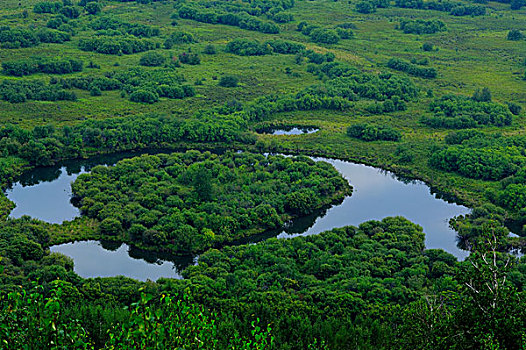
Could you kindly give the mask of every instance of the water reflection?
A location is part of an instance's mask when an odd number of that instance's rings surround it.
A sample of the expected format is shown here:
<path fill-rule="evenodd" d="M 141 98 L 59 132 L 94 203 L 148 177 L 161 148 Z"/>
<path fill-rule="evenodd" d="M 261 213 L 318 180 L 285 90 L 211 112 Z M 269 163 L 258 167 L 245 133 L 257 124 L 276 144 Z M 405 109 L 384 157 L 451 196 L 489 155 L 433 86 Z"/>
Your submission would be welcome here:
<path fill-rule="evenodd" d="M 442 248 L 463 260 L 469 253 L 458 248 L 456 234 L 448 225 L 449 218 L 470 213 L 468 208 L 441 200 L 423 182 L 398 176 L 390 172 L 367 166 L 344 161 L 324 158 L 313 158 L 331 163 L 354 187 L 353 195 L 344 199 L 341 203 L 288 223 L 283 230 L 265 232 L 257 236 L 235 242 L 237 244 L 252 243 L 273 237 L 284 238 L 315 234 L 338 227 L 350 225 L 356 226 L 365 221 L 374 219 L 379 220 L 388 216 L 402 216 L 422 226 L 426 235 L 426 248 Z M 10 216 L 16 217 L 27 215 L 52 223 L 60 223 L 78 216 L 79 212 L 71 203 L 71 183 L 80 173 L 87 172 L 95 166 L 114 164 L 121 159 L 139 155 L 148 151 L 138 153 L 125 153 L 65 163 L 56 167 L 40 168 L 25 174 L 7 193 L 8 197 L 18 205 Z M 84 277 L 123 275 L 143 280 L 148 278 L 154 280 L 160 277 L 180 277 L 179 272 L 194 261 L 194 257 L 179 257 L 163 256 L 112 242 L 96 242 L 92 241 L 75 243 L 52 247 L 52 251 L 59 251 L 74 258 L 77 273 Z"/>
<path fill-rule="evenodd" d="M 190 265 L 195 264 L 196 258 L 192 257 L 176 257 L 154 253 L 146 251 L 120 243 L 105 241 L 100 242 L 94 241 L 84 241 L 53 246 L 49 249 L 53 252 L 58 252 L 73 258 L 75 265 L 74 269 L 77 274 L 85 278 L 98 277 L 112 277 L 121 275 L 143 281 L 150 280 L 155 281 L 160 278 L 182 278 L 180 272 Z"/>
<path fill-rule="evenodd" d="M 295 135 L 310 134 L 319 131 L 319 129 L 314 127 L 303 127 L 283 126 L 277 127 L 270 127 L 258 129 L 257 132 L 260 133 L 275 135 Z"/>
<path fill-rule="evenodd" d="M 72 196 L 70 184 L 81 174 L 91 171 L 92 168 L 98 165 L 112 165 L 123 159 L 137 156 L 149 152 L 147 150 L 140 152 L 124 152 L 116 154 L 98 156 L 87 159 L 73 160 L 64 162 L 59 165 L 48 167 L 40 167 L 24 173 L 19 177 L 17 182 L 8 187 L 6 191 L 6 196 L 17 205 L 10 215 L 12 218 L 19 218 L 24 215 L 28 215 L 50 223 L 59 223 L 72 220 L 80 215 L 80 211 L 70 202 Z"/>

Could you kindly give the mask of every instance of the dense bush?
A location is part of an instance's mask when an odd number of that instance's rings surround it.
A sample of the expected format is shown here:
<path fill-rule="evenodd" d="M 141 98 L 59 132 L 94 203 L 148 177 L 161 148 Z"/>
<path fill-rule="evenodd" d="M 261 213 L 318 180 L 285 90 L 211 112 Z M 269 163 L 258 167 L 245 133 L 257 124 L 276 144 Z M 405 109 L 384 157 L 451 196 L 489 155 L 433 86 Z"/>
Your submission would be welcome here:
<path fill-rule="evenodd" d="M 447 95 L 430 103 L 430 110 L 435 114 L 431 117 L 425 116 L 422 118 L 422 122 L 432 127 L 437 127 L 461 129 L 470 128 L 487 125 L 500 126 L 510 125 L 512 123 L 513 115 L 506 106 L 498 103 L 490 102 L 480 102 L 463 96 Z"/>
<path fill-rule="evenodd" d="M 236 39 L 229 42 L 226 46 L 226 52 L 227 52 L 243 56 L 251 56 L 264 55 L 272 53 L 272 49 L 269 44 L 261 43 L 255 40 L 245 39 Z"/>
<path fill-rule="evenodd" d="M 37 73 L 58 74 L 66 74 L 75 72 L 79 72 L 83 70 L 83 63 L 81 60 L 70 58 L 34 58 L 30 59 L 2 62 L 3 74 L 15 76 L 23 76 Z"/>
<path fill-rule="evenodd" d="M 269 18 L 278 23 L 285 23 L 292 22 L 294 19 L 293 15 L 289 13 L 285 12 L 278 12 L 274 14 L 270 16 L 271 17 Z"/>
<path fill-rule="evenodd" d="M 276 341 L 282 348 L 297 349 L 309 349 L 309 343 L 319 337 L 327 340 L 327 349 L 352 349 L 357 340 L 352 335 L 360 334 L 366 338 L 357 341 L 373 344 L 383 343 L 393 338 L 387 327 L 383 329 L 377 322 L 374 329 L 385 336 L 385 340 L 378 339 L 378 333 L 363 335 L 363 329 L 370 329 L 374 316 L 370 318 L 365 314 L 372 308 L 397 304 L 406 305 L 436 286 L 447 286 L 453 288 L 451 280 L 457 264 L 454 257 L 439 250 L 424 251 L 424 235 L 422 228 L 398 217 L 362 223 L 359 227 L 343 227 L 317 235 L 287 239 L 269 239 L 258 244 L 227 247 L 221 250 L 212 249 L 200 256 L 198 265 L 189 267 L 183 272 L 188 289 L 201 291 L 198 300 L 218 310 L 233 310 L 233 319 L 244 319 L 247 314 L 261 315 L 263 321 L 281 325 L 275 328 Z M 407 348 L 396 346 L 386 346 L 386 348 Z"/>
<path fill-rule="evenodd" d="M 524 39 L 524 35 L 520 30 L 516 29 L 513 29 L 509 31 L 507 35 L 507 40 L 516 41 L 518 41 Z"/>
<path fill-rule="evenodd" d="M 368 124 L 355 124 L 347 127 L 347 135 L 351 137 L 360 139 L 366 141 L 397 141 L 401 140 L 402 135 L 399 131 L 388 126 L 379 126 Z"/>
<path fill-rule="evenodd" d="M 486 14 L 486 7 L 481 5 L 469 5 L 459 4 L 454 7 L 450 10 L 450 14 L 454 16 L 481 16 Z"/>
<path fill-rule="evenodd" d="M 184 52 L 178 55 L 179 62 L 183 63 L 184 64 L 196 65 L 200 64 L 200 58 L 198 54 L 196 53 L 188 52 Z"/>
<path fill-rule="evenodd" d="M 427 79 L 435 78 L 437 75 L 436 69 L 434 68 L 418 67 L 420 66 L 402 60 L 397 58 L 391 58 L 387 63 L 387 67 L 400 71 L 405 72 L 412 75 L 424 78 L 429 78 Z"/>
<path fill-rule="evenodd" d="M 117 90 L 122 88 L 123 84 L 118 80 L 110 78 L 104 76 L 100 76 L 84 75 L 85 76 L 70 78 L 60 79 L 55 82 L 64 89 L 70 89 L 74 88 L 84 90 L 90 90 L 95 87 L 102 91 L 106 91 Z"/>
<path fill-rule="evenodd" d="M 239 80 L 238 77 L 230 75 L 226 75 L 221 77 L 218 84 L 219 86 L 228 87 L 237 87 L 238 85 Z"/>
<path fill-rule="evenodd" d="M 59 13 L 68 18 L 73 19 L 77 18 L 80 16 L 81 12 L 80 8 L 76 6 L 65 6 L 60 9 Z"/>
<path fill-rule="evenodd" d="M 230 153 L 222 156 L 192 151 L 184 154 L 145 156 L 119 162 L 115 167 L 95 167 L 90 174 L 80 175 L 72 186 L 82 212 L 101 221 L 113 220 L 109 234 L 118 234 L 117 226 L 128 230 L 128 238 L 143 245 L 161 247 L 175 253 L 200 251 L 211 246 L 267 229 L 279 228 L 283 222 L 292 216 L 309 214 L 323 206 L 341 198 L 349 192 L 349 186 L 336 170 L 326 163 L 316 163 L 305 157 L 295 158 Z"/>
<path fill-rule="evenodd" d="M 124 21 L 116 17 L 112 16 L 105 16 L 98 18 L 90 23 L 90 27 L 95 30 L 99 31 L 106 30 L 106 31 L 111 30 L 116 31 L 120 34 L 127 34 L 143 38 L 148 38 L 152 37 L 159 36 L 160 32 L 159 28 L 142 24 L 136 23 L 132 23 Z"/>
<path fill-rule="evenodd" d="M 3 26 L 0 29 L 0 47 L 2 48 L 13 49 L 37 46 L 41 43 L 62 43 L 71 39 L 71 35 L 65 32 L 47 28 L 41 28 L 38 30 L 32 30 L 21 28 L 14 28 Z"/>
<path fill-rule="evenodd" d="M 50 13 L 55 14 L 59 12 L 63 7 L 63 3 L 62 2 L 54 1 L 53 2 L 49 1 L 45 1 L 43 2 L 39 2 L 34 5 L 33 10 L 34 13 Z"/>
<path fill-rule="evenodd" d="M 126 71 L 117 72 L 110 77 L 119 82 L 124 90 L 133 95 L 133 102 L 142 102 L 153 103 L 157 101 L 159 97 L 178 99 L 194 96 L 195 92 L 191 86 L 182 84 L 184 81 L 184 77 L 176 73 L 170 69 L 147 70 L 142 68 L 133 68 Z M 139 91 L 138 95 L 133 93 Z M 130 94 L 130 100 L 132 97 Z"/>
<path fill-rule="evenodd" d="M 510 157 L 502 152 L 497 152 L 493 150 L 466 148 L 461 148 L 453 146 L 438 152 L 435 152 L 430 159 L 430 165 L 446 171 L 456 172 L 464 176 L 477 179 L 494 180 L 499 180 L 511 174 L 516 170 Z"/>
<path fill-rule="evenodd" d="M 340 38 L 339 34 L 338 36 L 338 31 L 334 29 L 320 28 L 316 28 L 311 31 L 309 37 L 315 42 L 329 44 L 335 44 L 339 42 Z"/>
<path fill-rule="evenodd" d="M 310 37 L 311 40 L 319 43 L 334 44 L 338 43 L 340 39 L 350 39 L 353 35 L 353 31 L 354 25 L 348 26 L 344 24 L 343 26 L 337 26 L 333 28 L 319 27 L 315 25 L 312 25 L 302 20 L 297 26 L 297 30 L 303 34 Z"/>
<path fill-rule="evenodd" d="M 151 104 L 159 101 L 159 96 L 155 91 L 149 90 L 144 90 L 139 88 L 131 93 L 129 99 L 130 97 L 130 101 L 135 102 L 147 103 Z"/>
<path fill-rule="evenodd" d="M 207 55 L 213 55 L 217 53 L 216 47 L 214 45 L 210 44 L 207 44 L 203 50 L 203 53 Z"/>
<path fill-rule="evenodd" d="M 69 100 L 73 101 L 76 100 L 76 95 L 72 92 L 62 89 L 55 85 L 47 84 L 42 81 L 37 80 L 27 81 L 5 81 L 0 82 L 0 99 L 13 103 L 21 103 L 29 100 L 50 101 Z"/>
<path fill-rule="evenodd" d="M 526 1 L 524 0 L 511 0 L 510 5 L 511 10 L 519 10 L 524 6 L 526 6 Z"/>
<path fill-rule="evenodd" d="M 171 33 L 169 38 L 166 39 L 164 43 L 164 47 L 167 49 L 171 49 L 175 44 L 185 44 L 197 42 L 193 35 L 189 33 L 181 31 L 176 31 L 172 33 Z"/>
<path fill-rule="evenodd" d="M 32 130 L 26 130 L 13 125 L 6 125 L 0 126 L 0 154 L 6 157 L 10 157 L 10 162 L 0 164 L 14 164 L 13 159 L 22 158 L 32 165 L 39 166 L 53 165 L 60 160 L 85 156 L 87 151 L 104 153 L 145 148 L 153 148 L 176 143 L 181 141 L 192 142 L 229 142 L 242 139 L 241 132 L 247 128 L 243 120 L 216 113 L 211 113 L 198 118 L 182 121 L 175 118 L 169 118 L 157 115 L 141 115 L 125 118 L 113 118 L 105 120 L 90 120 L 73 127 L 68 126 L 55 130 L 53 126 L 36 127 Z M 186 93 L 181 88 L 181 94 Z M 7 177 L 10 175 L 1 173 Z"/>
<path fill-rule="evenodd" d="M 159 53 L 155 52 L 149 52 L 140 57 L 139 64 L 143 66 L 160 66 L 164 64 L 166 60 L 165 56 Z"/>
<path fill-rule="evenodd" d="M 124 54 L 132 54 L 152 50 L 158 47 L 155 42 L 145 39 L 139 39 L 128 37 L 111 37 L 101 36 L 88 39 L 81 39 L 78 44 L 79 49 L 85 51 L 93 51 L 98 53 L 115 55 Z"/>
<path fill-rule="evenodd" d="M 221 24 L 235 26 L 245 29 L 255 31 L 271 34 L 275 34 L 279 33 L 279 27 L 275 24 L 271 22 L 263 21 L 255 17 L 243 12 L 236 13 L 232 13 L 220 11 L 218 12 L 195 5 L 182 5 L 178 11 L 178 16 L 182 18 L 195 20 L 201 22 L 215 24 Z"/>
<path fill-rule="evenodd" d="M 447 29 L 444 23 L 440 20 L 411 20 L 404 19 L 400 20 L 399 29 L 403 31 L 404 33 L 409 34 L 409 33 L 414 34 L 432 34 L 443 31 L 446 31 Z"/>
<path fill-rule="evenodd" d="M 91 15 L 96 15 L 100 13 L 102 9 L 102 5 L 97 2 L 88 2 L 85 7 L 84 7 L 87 13 Z"/>
<path fill-rule="evenodd" d="M 360 13 L 366 14 L 370 14 L 371 13 L 376 12 L 376 8 L 375 4 L 370 1 L 359 1 L 355 6 L 355 10 Z"/>
<path fill-rule="evenodd" d="M 271 47 L 273 52 L 275 53 L 282 54 L 296 54 L 301 52 L 305 50 L 305 46 L 302 44 L 297 43 L 289 41 L 281 40 L 274 40 L 264 43 L 267 45 Z"/>
<path fill-rule="evenodd" d="M 371 73 L 364 73 L 353 67 L 340 62 L 329 62 L 317 66 L 311 65 L 309 71 L 320 76 L 326 76 L 332 79 L 325 86 L 323 91 L 331 95 L 344 96 L 350 99 L 356 99 L 356 96 L 382 101 L 392 98 L 395 96 L 402 100 L 407 101 L 416 100 L 418 93 L 418 89 L 410 79 L 392 74 L 388 73 L 375 74 Z"/>
<path fill-rule="evenodd" d="M 491 136 L 475 130 L 465 130 L 448 134 L 446 138 L 446 143 L 453 145 L 434 153 L 430 159 L 430 165 L 437 168 L 447 171 L 456 172 L 466 177 L 479 179 L 492 180 L 500 180 L 516 173 L 518 169 L 526 164 L 526 158 L 523 151 L 526 146 L 526 138 L 523 136 L 515 136 L 506 138 L 498 135 Z"/>
<path fill-rule="evenodd" d="M 256 40 L 244 39 L 236 39 L 229 42 L 226 47 L 226 52 L 227 52 L 243 56 L 253 56 L 264 55 L 273 53 L 284 54 L 297 54 L 302 52 L 306 49 L 304 45 L 284 40 L 275 40 L 262 43 Z"/>

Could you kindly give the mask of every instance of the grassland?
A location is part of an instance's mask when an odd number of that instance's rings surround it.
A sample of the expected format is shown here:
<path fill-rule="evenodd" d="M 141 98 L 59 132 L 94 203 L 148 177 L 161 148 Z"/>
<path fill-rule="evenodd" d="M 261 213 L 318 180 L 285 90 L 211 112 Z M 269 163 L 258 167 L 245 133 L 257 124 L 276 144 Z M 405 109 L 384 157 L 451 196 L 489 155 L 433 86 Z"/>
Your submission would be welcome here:
<path fill-rule="evenodd" d="M 287 11 L 294 15 L 294 22 L 280 24 L 280 34 L 266 34 L 224 25 L 203 23 L 179 18 L 173 27 L 171 17 L 176 3 L 169 1 L 155 2 L 147 5 L 135 3 L 103 2 L 102 15 L 113 15 L 124 21 L 161 27 L 161 36 L 151 39 L 160 43 L 174 30 L 189 32 L 197 39 L 197 43 L 179 44 L 168 50 L 156 50 L 166 56 L 175 56 L 184 51 L 201 53 L 206 45 L 212 44 L 218 49 L 215 55 L 200 54 L 201 65 L 184 65 L 177 69 L 190 84 L 200 81 L 195 87 L 196 96 L 182 100 L 164 99 L 153 105 L 130 102 L 117 91 L 103 92 L 102 96 L 93 97 L 87 91 L 75 90 L 79 100 L 53 102 L 31 101 L 16 105 L 0 100 L 0 124 L 12 123 L 27 128 L 50 123 L 59 126 L 77 124 L 87 119 L 105 119 L 153 112 L 189 119 L 197 111 L 220 105 L 234 99 L 244 103 L 269 94 L 292 94 L 318 82 L 317 78 L 306 71 L 306 63 L 296 64 L 294 55 L 237 56 L 224 51 L 225 43 L 237 38 L 255 39 L 263 42 L 277 38 L 302 43 L 309 49 L 322 53 L 333 52 L 337 60 L 350 64 L 365 72 L 389 71 L 385 64 L 392 56 L 407 60 L 427 58 L 430 66 L 438 69 L 437 79 L 411 78 L 420 90 L 418 99 L 409 103 L 407 110 L 381 114 L 370 114 L 365 108 L 370 101 L 357 101 L 352 108 L 342 111 L 323 110 L 276 113 L 264 122 L 251 123 L 251 131 L 266 123 L 306 125 L 320 127 L 319 133 L 299 136 L 257 135 L 260 145 L 271 145 L 285 151 L 325 155 L 363 162 L 425 180 L 436 189 L 471 207 L 488 201 L 485 196 L 487 189 L 498 188 L 499 183 L 472 179 L 434 169 L 428 165 L 429 156 L 450 130 L 427 127 L 420 122 L 420 117 L 430 113 L 428 107 L 433 98 L 453 93 L 469 96 L 479 87 L 490 88 L 494 102 L 512 102 L 526 106 L 526 82 L 523 78 L 525 67 L 526 41 L 507 41 L 506 36 L 509 29 L 526 28 L 526 9 L 511 12 L 509 5 L 491 2 L 487 6 L 487 15 L 479 17 L 456 17 L 440 11 L 396 8 L 380 8 L 373 14 L 360 14 L 354 10 L 356 2 L 318 0 L 313 1 L 297 1 L 294 7 Z M 94 31 L 88 27 L 90 16 L 80 15 L 73 40 L 62 44 L 42 44 L 32 48 L 0 50 L 0 62 L 34 56 L 53 57 L 57 56 L 74 57 L 99 65 L 100 69 L 85 68 L 84 72 L 70 75 L 77 76 L 124 71 L 137 65 L 142 54 L 116 56 L 80 51 L 77 47 L 79 39 L 93 37 Z M 6 0 L 0 13 L 0 25 L 38 27 L 44 26 L 52 15 L 32 13 L 36 0 L 26 1 L 19 5 L 18 1 Z M 365 142 L 347 137 L 345 133 L 349 124 L 362 122 L 391 125 L 404 133 L 402 142 Z M 356 26 L 353 37 L 332 45 L 314 43 L 295 28 L 301 20 L 324 28 L 351 22 Z M 447 31 L 429 35 L 405 34 L 396 28 L 400 18 L 440 19 L 447 25 Z M 514 117 L 512 125 L 504 127 L 487 127 L 482 130 L 487 134 L 522 135 L 526 124 L 524 116 Z M 240 77 L 240 84 L 235 89 L 218 86 L 218 77 L 226 74 Z M 413 160 L 402 162 L 395 154 L 400 147 L 408 150 Z M 50 79 L 46 74 L 36 74 L 26 78 L 1 77 L 1 79 Z M 433 44 L 436 49 L 426 52 L 421 49 L 424 42 Z M 240 148 L 255 148 L 249 145 L 236 144 Z M 29 14 L 28 19 L 21 16 L 24 9 Z"/>

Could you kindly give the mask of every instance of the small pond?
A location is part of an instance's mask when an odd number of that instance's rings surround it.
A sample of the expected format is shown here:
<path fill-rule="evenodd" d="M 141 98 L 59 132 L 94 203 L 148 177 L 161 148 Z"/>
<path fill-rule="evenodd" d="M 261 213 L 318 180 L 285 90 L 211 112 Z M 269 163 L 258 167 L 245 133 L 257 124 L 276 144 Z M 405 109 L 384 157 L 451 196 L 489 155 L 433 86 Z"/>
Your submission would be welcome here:
<path fill-rule="evenodd" d="M 406 181 L 398 178 L 392 173 L 368 166 L 345 161 L 323 158 L 312 158 L 317 161 L 325 161 L 330 163 L 350 182 L 354 189 L 352 196 L 345 198 L 342 203 L 311 216 L 299 219 L 287 225 L 284 230 L 269 232 L 240 243 L 256 242 L 271 237 L 288 238 L 300 235 L 309 235 L 348 225 L 358 225 L 365 221 L 374 219 L 378 220 L 388 216 L 402 216 L 422 226 L 426 235 L 426 247 L 443 249 L 461 259 L 467 256 L 468 252 L 458 248 L 456 244 L 456 234 L 449 226 L 448 221 L 452 217 L 469 213 L 469 208 L 444 201 L 436 197 L 425 183 L 418 181 Z M 8 198 L 15 202 L 17 207 L 10 216 L 17 217 L 28 215 L 51 223 L 60 223 L 78 216 L 80 212 L 70 203 L 71 193 L 70 183 L 80 174 L 99 164 L 113 164 L 121 159 L 138 155 L 133 153 L 125 153 L 114 156 L 94 158 L 65 163 L 57 167 L 36 169 L 24 175 L 7 192 Z M 193 262 L 193 258 L 147 257 L 134 253 L 134 249 L 123 244 L 109 252 L 104 245 L 94 241 L 72 243 L 53 247 L 52 251 L 58 251 L 72 257 L 75 262 L 75 272 L 84 277 L 123 275 L 143 280 L 148 279 L 155 280 L 160 277 L 179 277 L 179 271 Z"/>
<path fill-rule="evenodd" d="M 260 133 L 275 135 L 294 135 L 311 134 L 316 132 L 320 130 L 319 129 L 314 127 L 291 127 L 283 126 L 281 127 L 272 127 L 258 130 L 259 134 Z"/>

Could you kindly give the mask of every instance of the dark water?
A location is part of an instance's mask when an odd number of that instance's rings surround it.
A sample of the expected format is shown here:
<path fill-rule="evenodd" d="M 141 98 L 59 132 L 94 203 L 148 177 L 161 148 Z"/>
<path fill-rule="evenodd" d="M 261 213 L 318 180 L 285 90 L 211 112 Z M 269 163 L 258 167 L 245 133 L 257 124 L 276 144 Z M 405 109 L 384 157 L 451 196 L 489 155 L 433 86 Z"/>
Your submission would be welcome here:
<path fill-rule="evenodd" d="M 298 229 L 293 225 L 277 236 L 282 238 L 300 235 L 317 234 L 333 228 L 349 225 L 356 226 L 365 221 L 374 219 L 379 220 L 388 216 L 402 216 L 423 227 L 426 237 L 426 248 L 440 248 L 462 259 L 468 256 L 468 252 L 458 248 L 456 244 L 456 232 L 449 227 L 448 220 L 454 216 L 468 214 L 470 209 L 438 198 L 430 192 L 430 188 L 424 183 L 420 181 L 403 181 L 395 177 L 393 173 L 383 171 L 373 167 L 337 160 L 322 158 L 313 158 L 318 161 L 322 160 L 331 164 L 353 185 L 353 194 L 345 199 L 342 204 L 329 208 L 324 215 L 317 217 L 308 229 Z M 305 222 L 300 224 L 305 227 Z"/>
<path fill-rule="evenodd" d="M 354 189 L 352 196 L 347 198 L 341 203 L 319 213 L 292 222 L 281 232 L 268 232 L 245 242 L 254 242 L 271 237 L 287 238 L 302 235 L 316 234 L 337 227 L 356 225 L 371 219 L 381 219 L 388 216 L 403 216 L 422 226 L 426 235 L 426 248 L 441 248 L 463 260 L 469 253 L 456 247 L 456 234 L 448 225 L 449 219 L 455 216 L 469 213 L 470 209 L 437 198 L 422 181 L 405 181 L 398 179 L 391 173 L 375 168 L 345 161 L 322 158 L 314 158 L 331 163 L 350 182 Z M 40 168 L 24 175 L 7 193 L 8 197 L 18 205 L 11 216 L 29 215 L 50 222 L 60 223 L 78 216 L 79 212 L 70 202 L 70 184 L 80 173 L 88 171 L 96 164 L 113 164 L 121 159 L 138 155 L 131 153 L 108 157 L 100 157 L 84 161 L 71 162 L 54 168 Z M 194 261 L 192 257 L 179 259 L 134 253 L 134 248 L 123 245 L 111 251 L 106 250 L 97 241 L 73 243 L 52 247 L 52 251 L 57 251 L 72 257 L 75 261 L 75 271 L 84 277 L 124 275 L 142 280 L 150 279 L 155 280 L 160 277 L 179 277 L 179 272 Z"/>
<path fill-rule="evenodd" d="M 259 133 L 263 133 L 275 135 L 298 135 L 315 133 L 315 132 L 319 131 L 319 129 L 312 127 L 282 127 L 278 128 L 270 128 L 258 130 Z"/>
<path fill-rule="evenodd" d="M 176 278 L 181 278 L 180 272 L 188 266 L 196 262 L 197 257 L 173 257 L 167 256 L 163 257 L 151 252 L 143 251 L 125 244 L 110 242 L 85 241 L 54 246 L 49 249 L 53 252 L 58 252 L 73 258 L 75 263 L 75 272 L 81 276 L 86 278 L 95 277 L 111 277 L 121 275 L 143 281 L 150 280 L 155 281 L 161 277 Z"/>
<path fill-rule="evenodd" d="M 88 172 L 95 166 L 100 165 L 112 165 L 120 160 L 140 155 L 149 152 L 147 151 L 137 153 L 131 152 L 123 152 L 118 154 L 98 156 L 83 160 L 75 160 L 64 162 L 59 165 L 50 167 L 41 167 L 25 173 L 20 176 L 17 182 L 7 189 L 6 194 L 8 198 L 16 204 L 15 209 L 11 212 L 10 216 L 16 218 L 26 215 L 52 223 L 61 223 L 65 221 L 69 221 L 80 215 L 79 210 L 71 204 L 71 188 L 70 184 L 75 181 L 78 175 Z"/>

